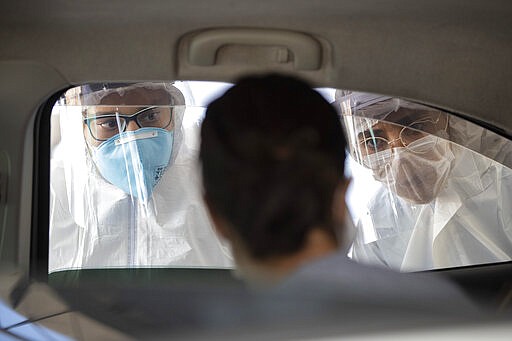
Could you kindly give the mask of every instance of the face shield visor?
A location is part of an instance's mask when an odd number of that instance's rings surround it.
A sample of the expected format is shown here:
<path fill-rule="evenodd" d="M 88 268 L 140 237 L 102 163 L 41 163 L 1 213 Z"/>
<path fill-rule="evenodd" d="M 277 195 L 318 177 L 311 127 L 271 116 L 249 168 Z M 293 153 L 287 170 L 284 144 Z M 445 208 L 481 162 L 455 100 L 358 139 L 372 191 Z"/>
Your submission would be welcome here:
<path fill-rule="evenodd" d="M 360 164 L 371 171 L 375 179 L 384 184 L 403 199 L 416 204 L 424 204 L 432 201 L 439 192 L 449 173 L 453 156 L 448 143 L 448 116 L 441 111 L 395 98 L 356 93 L 348 96 L 341 103 L 343 122 L 349 145 L 350 154 Z"/>
<path fill-rule="evenodd" d="M 184 96 L 175 85 L 167 83 L 145 83 L 133 84 L 114 83 L 81 86 L 78 93 L 66 94 L 67 103 L 78 103 L 82 114 L 83 133 L 87 151 L 97 170 L 105 180 L 131 196 L 144 202 L 148 202 L 154 188 L 171 162 L 176 136 L 179 140 L 179 126 L 185 106 Z"/>

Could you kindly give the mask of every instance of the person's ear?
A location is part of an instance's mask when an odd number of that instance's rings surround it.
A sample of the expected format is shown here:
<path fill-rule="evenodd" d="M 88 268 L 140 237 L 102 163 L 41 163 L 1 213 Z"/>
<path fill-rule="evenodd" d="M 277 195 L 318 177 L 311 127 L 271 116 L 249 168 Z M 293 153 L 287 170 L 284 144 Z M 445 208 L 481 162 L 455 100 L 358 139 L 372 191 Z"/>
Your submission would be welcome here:
<path fill-rule="evenodd" d="M 352 179 L 350 178 L 344 178 L 340 181 L 339 181 L 334 192 L 332 204 L 332 208 L 333 216 L 334 221 L 339 223 L 344 222 L 347 212 L 346 199 L 346 193 Z"/>
<path fill-rule="evenodd" d="M 352 179 L 350 178 L 344 178 L 338 185 L 335 191 L 333 202 L 333 221 L 335 225 L 335 231 L 338 241 L 339 250 L 342 252 L 348 253 L 356 234 L 356 228 L 347 206 L 346 201 L 346 194 Z"/>
<path fill-rule="evenodd" d="M 229 240 L 230 240 L 229 235 L 227 224 L 227 223 L 223 217 L 218 213 L 212 205 L 211 202 L 206 194 L 203 194 L 203 199 L 211 220 L 216 232 L 223 238 Z"/>

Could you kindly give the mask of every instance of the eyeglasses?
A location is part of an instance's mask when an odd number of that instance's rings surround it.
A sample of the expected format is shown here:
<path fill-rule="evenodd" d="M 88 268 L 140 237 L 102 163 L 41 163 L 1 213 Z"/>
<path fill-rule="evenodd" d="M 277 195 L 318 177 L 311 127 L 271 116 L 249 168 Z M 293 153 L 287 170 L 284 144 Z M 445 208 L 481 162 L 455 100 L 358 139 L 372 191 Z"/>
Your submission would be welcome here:
<path fill-rule="evenodd" d="M 126 130 L 126 128 L 131 121 L 135 121 L 139 128 L 147 127 L 166 128 L 171 124 L 172 118 L 172 108 L 166 107 L 159 107 L 154 106 L 144 108 L 131 115 L 124 115 L 116 112 L 112 113 L 103 113 L 100 115 L 88 117 L 84 118 L 83 122 L 87 125 L 91 135 L 95 140 L 104 141 Z"/>
<path fill-rule="evenodd" d="M 440 115 L 436 118 L 423 118 L 413 122 L 407 126 L 402 127 L 398 135 L 398 138 L 391 140 L 383 136 L 379 136 L 379 134 L 387 135 L 389 130 L 396 130 L 400 126 L 390 123 L 385 123 L 388 128 L 376 129 L 368 129 L 358 141 L 359 149 L 363 155 L 368 155 L 383 151 L 387 149 L 391 149 L 393 144 L 399 142 L 403 147 L 407 148 L 414 142 L 428 135 L 436 135 L 442 130 L 446 131 L 448 121 L 443 129 L 439 127 Z M 429 148 L 420 149 L 414 148 L 415 153 L 427 152 Z"/>

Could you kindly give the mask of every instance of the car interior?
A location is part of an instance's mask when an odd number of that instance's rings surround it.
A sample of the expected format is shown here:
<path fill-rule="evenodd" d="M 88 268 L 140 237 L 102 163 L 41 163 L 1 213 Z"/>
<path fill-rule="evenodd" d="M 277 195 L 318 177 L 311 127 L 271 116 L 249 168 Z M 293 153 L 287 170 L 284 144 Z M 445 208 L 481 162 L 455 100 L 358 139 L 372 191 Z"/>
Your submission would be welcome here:
<path fill-rule="evenodd" d="M 379 338 L 386 334 L 396 338 L 425 337 L 504 337 L 512 331 L 509 325 L 512 306 L 512 244 L 512 221 L 500 219 L 504 232 L 499 257 L 471 258 L 471 248 L 465 248 L 469 255 L 455 265 L 424 265 L 394 268 L 403 272 L 433 272 L 456 283 L 479 307 L 491 313 L 477 319 L 446 320 L 420 314 L 406 318 L 398 312 L 373 309 L 371 304 L 351 307 L 340 313 L 284 297 L 266 301 L 247 294 L 229 261 L 209 259 L 213 265 L 189 264 L 167 265 L 150 260 L 140 265 L 109 265 L 106 255 L 96 263 L 55 266 L 53 248 L 61 244 L 52 231 L 55 208 L 53 182 L 83 171 L 85 163 L 74 169 L 64 167 L 62 176 L 54 172 L 57 156 L 64 162 L 75 160 L 78 149 L 62 156 L 67 139 L 78 136 L 63 129 L 63 119 L 78 106 L 66 101 L 74 89 L 113 83 L 170 83 L 186 94 L 183 124 L 196 125 L 208 103 L 244 75 L 278 73 L 296 76 L 307 81 L 335 105 L 344 90 L 389 96 L 434 109 L 467 126 L 475 127 L 505 146 L 512 145 L 512 116 L 509 103 L 512 93 L 512 5 L 509 1 L 457 0 L 402 1 L 277 0 L 266 2 L 253 0 L 181 1 L 148 0 L 68 1 L 61 0 L 43 1 L 27 0 L 0 4 L 0 96 L 2 124 L 0 138 L 0 300 L 7 310 L 0 306 L 0 339 L 113 339 L 186 337 L 192 339 L 266 339 L 270 338 L 313 339 L 328 337 Z M 502 169 L 504 179 L 512 167 L 511 159 L 495 157 L 469 145 L 463 138 L 458 144 Z M 509 213 L 512 194 L 505 187 L 496 199 L 500 212 Z M 468 228 L 474 238 L 494 246 L 485 234 Z M 482 218 L 482 228 L 495 229 L 493 220 Z M 458 252 L 457 244 L 442 249 L 451 254 Z M 356 164 L 351 175 L 355 180 L 359 172 Z M 114 253 L 115 242 L 104 248 Z M 83 127 L 78 125 L 81 143 Z M 84 245 L 75 244 L 72 253 Z M 78 112 L 78 121 L 86 122 Z M 354 224 L 358 217 L 353 211 Z"/>

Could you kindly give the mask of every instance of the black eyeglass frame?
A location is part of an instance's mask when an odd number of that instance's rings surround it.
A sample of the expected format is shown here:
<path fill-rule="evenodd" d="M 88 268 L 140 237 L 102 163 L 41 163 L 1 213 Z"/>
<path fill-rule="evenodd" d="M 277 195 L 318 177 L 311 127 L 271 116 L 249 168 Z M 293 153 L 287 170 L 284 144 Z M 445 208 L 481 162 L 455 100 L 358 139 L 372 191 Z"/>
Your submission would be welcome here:
<path fill-rule="evenodd" d="M 92 130 L 90 125 L 92 121 L 96 121 L 97 119 L 110 118 L 123 118 L 125 124 L 123 128 L 118 133 L 124 132 L 131 121 L 135 121 L 139 128 L 143 128 L 143 127 L 138 120 L 139 116 L 149 110 L 154 109 L 160 106 L 151 106 L 142 109 L 130 115 L 125 115 L 117 113 L 108 114 L 97 116 L 91 117 L 87 117 L 83 119 L 83 123 L 87 125 L 89 132 L 94 140 L 102 142 L 107 140 L 112 137 L 104 139 L 100 139 L 96 137 Z M 170 114 L 169 121 L 166 125 L 162 127 L 157 127 L 164 129 L 168 127 L 171 123 L 173 118 L 173 108 L 170 108 Z"/>

